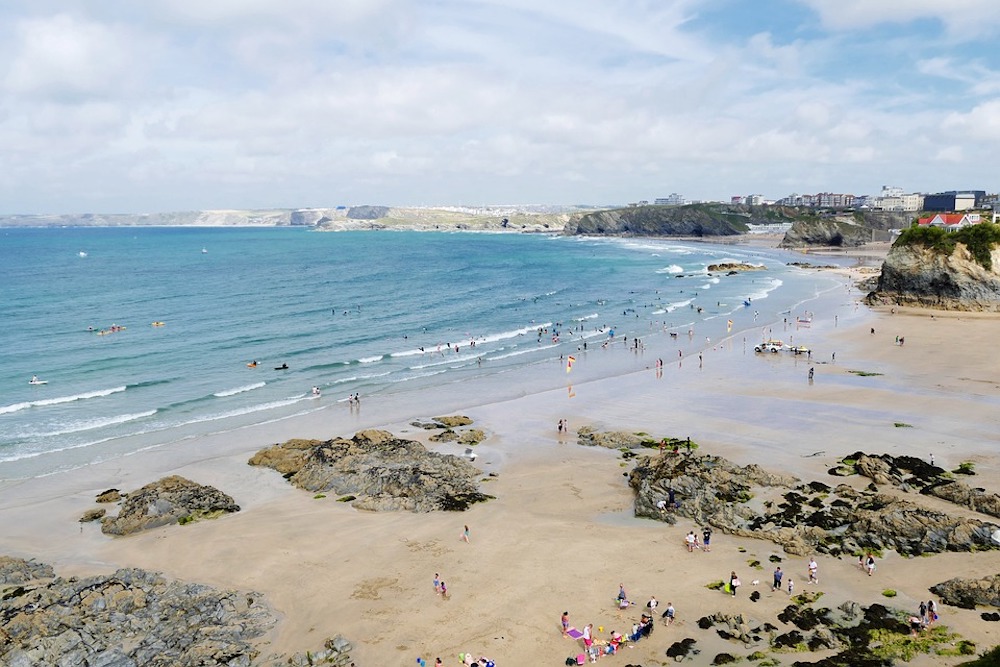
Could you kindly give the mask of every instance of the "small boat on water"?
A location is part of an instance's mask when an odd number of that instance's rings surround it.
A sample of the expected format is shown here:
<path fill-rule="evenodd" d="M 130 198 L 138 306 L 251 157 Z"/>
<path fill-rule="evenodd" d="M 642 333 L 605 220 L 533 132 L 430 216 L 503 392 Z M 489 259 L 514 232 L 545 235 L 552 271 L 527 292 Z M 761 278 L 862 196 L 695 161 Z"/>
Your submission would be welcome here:
<path fill-rule="evenodd" d="M 156 327 L 161 327 L 165 325 L 165 322 L 161 321 L 155 321 L 151 323 L 151 326 Z"/>
<path fill-rule="evenodd" d="M 87 252 L 81 251 L 78 254 L 79 257 L 84 258 L 88 256 Z"/>
<path fill-rule="evenodd" d="M 46 382 L 48 381 L 37 378 L 37 376 L 32 376 L 32 378 L 27 382 L 31 385 L 44 385 L 48 383 Z"/>
<path fill-rule="evenodd" d="M 202 248 L 201 252 L 202 254 L 206 254 L 208 253 L 207 248 Z"/>

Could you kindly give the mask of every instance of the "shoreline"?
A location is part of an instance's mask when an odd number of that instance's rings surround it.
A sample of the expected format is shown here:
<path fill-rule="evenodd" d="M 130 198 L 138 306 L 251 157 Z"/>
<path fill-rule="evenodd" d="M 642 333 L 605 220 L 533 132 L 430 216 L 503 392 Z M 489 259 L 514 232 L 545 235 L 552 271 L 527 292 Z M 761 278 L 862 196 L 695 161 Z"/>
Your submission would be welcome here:
<path fill-rule="evenodd" d="M 493 657 L 500 664 L 559 664 L 576 646 L 559 636 L 557 616 L 567 608 L 577 628 L 589 622 L 621 631 L 628 628 L 608 604 L 621 580 L 642 602 L 650 593 L 677 606 L 680 623 L 671 629 L 659 625 L 654 636 L 615 661 L 660 661 L 668 643 L 698 632 L 694 620 L 726 607 L 762 618 L 787 605 L 787 596 L 766 592 L 759 603 L 709 594 L 703 586 L 736 568 L 744 579 L 769 580 L 769 571 L 753 574 L 745 562 L 782 551 L 768 542 L 718 535 L 711 554 L 686 554 L 681 537 L 696 526 L 683 521 L 674 526 L 631 517 L 632 496 L 618 452 L 578 447 L 573 436 L 556 434 L 555 422 L 566 417 L 572 434 L 582 425 L 695 439 L 707 453 L 829 482 L 826 472 L 838 458 L 857 450 L 924 457 L 933 452 L 948 469 L 968 459 L 976 463 L 975 484 L 1000 491 L 1000 464 L 994 447 L 1000 406 L 999 361 L 977 358 L 998 316 L 866 308 L 850 282 L 835 308 L 819 314 L 808 328 L 772 324 L 778 335 L 808 341 L 814 358 L 755 354 L 741 343 L 750 328 L 701 349 L 703 364 L 692 354 L 667 362 L 661 377 L 645 369 L 498 402 L 475 396 L 464 410 L 489 437 L 476 448 L 480 470 L 500 474 L 483 489 L 497 498 L 460 514 L 364 513 L 291 487 L 274 471 L 247 466 L 249 455 L 270 444 L 295 437 L 348 435 L 373 424 L 442 452 L 459 453 L 458 445 L 427 443 L 425 432 L 407 424 L 417 413 L 401 419 L 328 412 L 173 444 L 72 471 L 0 486 L 0 513 L 7 527 L 3 552 L 51 563 L 60 576 L 93 574 L 131 565 L 165 572 L 169 577 L 230 588 L 259 590 L 283 617 L 261 652 L 316 650 L 325 638 L 340 632 L 355 643 L 357 665 L 379 665 L 468 651 Z M 172 472 L 232 494 L 244 510 L 226 518 L 114 539 L 76 521 L 98 493 L 113 486 L 129 491 Z M 860 576 L 850 559 L 819 558 L 826 606 L 851 598 L 864 604 L 881 601 L 884 587 L 901 591 L 890 604 L 908 609 L 927 596 L 926 586 L 948 578 L 1000 571 L 1000 551 L 906 559 L 888 553 L 874 581 Z M 941 621 L 977 642 L 980 651 L 1000 642 L 1000 636 L 974 612 L 943 607 Z M 435 598 L 429 581 L 435 571 L 443 572 L 453 596 L 447 601 Z M 737 646 L 697 633 L 704 657 Z M 785 557 L 801 585 L 805 559 Z M 458 541 L 463 522 L 472 527 L 472 544 Z M 912 664 L 954 664 L 947 659 L 918 658 Z M 851 370 L 882 372 L 882 376 L 860 377 Z M 813 385 L 805 380 L 809 367 L 817 368 Z M 907 337 L 905 346 L 892 344 L 898 334 Z M 659 351 L 646 351 L 650 365 Z"/>

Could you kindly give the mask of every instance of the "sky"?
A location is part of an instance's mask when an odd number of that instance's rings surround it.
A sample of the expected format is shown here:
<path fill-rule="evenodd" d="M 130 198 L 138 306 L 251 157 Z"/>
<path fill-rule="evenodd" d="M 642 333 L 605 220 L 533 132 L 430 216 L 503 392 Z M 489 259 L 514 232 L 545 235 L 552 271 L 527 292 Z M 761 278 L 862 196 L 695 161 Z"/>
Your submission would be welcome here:
<path fill-rule="evenodd" d="M 34 0 L 0 5 L 0 213 L 128 213 L 235 208 L 298 208 L 361 204 L 409 206 L 516 204 L 613 205 L 679 193 L 689 199 L 714 200 L 755 193 L 772 200 L 793 193 L 842 192 L 872 195 L 888 184 L 912 193 L 971 188 L 997 192 L 1000 146 L 1000 3 L 996 0 L 219 0 Z"/>

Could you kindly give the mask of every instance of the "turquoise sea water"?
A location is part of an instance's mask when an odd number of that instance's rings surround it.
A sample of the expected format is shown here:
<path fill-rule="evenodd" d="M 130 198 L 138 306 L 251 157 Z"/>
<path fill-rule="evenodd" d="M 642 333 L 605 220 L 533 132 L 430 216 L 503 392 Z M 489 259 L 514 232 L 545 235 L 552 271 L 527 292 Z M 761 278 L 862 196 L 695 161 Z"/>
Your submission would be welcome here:
<path fill-rule="evenodd" d="M 0 230 L 0 290 L 4 344 L 0 348 L 0 479 L 42 474 L 196 436 L 337 406 L 357 391 L 366 403 L 410 392 L 427 393 L 491 378 L 488 400 L 498 400 L 651 366 L 669 342 L 673 360 L 727 334 L 729 327 L 759 337 L 758 327 L 808 310 L 810 301 L 836 284 L 833 279 L 786 266 L 793 256 L 745 247 L 646 239 L 630 240 L 511 234 L 385 232 L 320 233 L 295 228 L 65 228 Z M 709 275 L 706 265 L 725 259 L 767 264 L 766 272 Z M 568 355 L 577 357 L 570 376 L 564 369 Z M 28 385 L 33 374 L 48 384 Z"/>

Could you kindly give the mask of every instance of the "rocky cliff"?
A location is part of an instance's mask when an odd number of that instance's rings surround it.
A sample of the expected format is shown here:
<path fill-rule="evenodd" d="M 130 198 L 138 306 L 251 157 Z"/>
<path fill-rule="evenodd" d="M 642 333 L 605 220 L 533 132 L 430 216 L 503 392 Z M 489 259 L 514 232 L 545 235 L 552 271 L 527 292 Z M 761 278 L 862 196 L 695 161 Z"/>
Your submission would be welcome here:
<path fill-rule="evenodd" d="M 868 303 L 875 303 L 923 306 L 949 310 L 983 311 L 1000 312 L 1000 246 L 989 249 L 989 262 L 981 262 L 975 258 L 967 245 L 958 242 L 950 252 L 920 244 L 901 244 L 897 241 L 886 258 L 875 290 L 868 295 Z"/>
<path fill-rule="evenodd" d="M 857 247 L 871 241 L 872 233 L 871 228 L 854 221 L 842 218 L 817 219 L 813 219 L 796 221 L 780 243 L 780 247 L 787 248 L 792 248 L 814 246 Z"/>
<path fill-rule="evenodd" d="M 565 233 L 573 235 L 673 236 L 699 237 L 710 236 L 731 236 L 747 232 L 749 224 L 759 224 L 785 221 L 764 217 L 761 211 L 754 212 L 758 207 L 734 206 L 714 204 L 696 204 L 683 206 L 641 206 L 593 212 L 584 215 L 566 225 Z"/>

